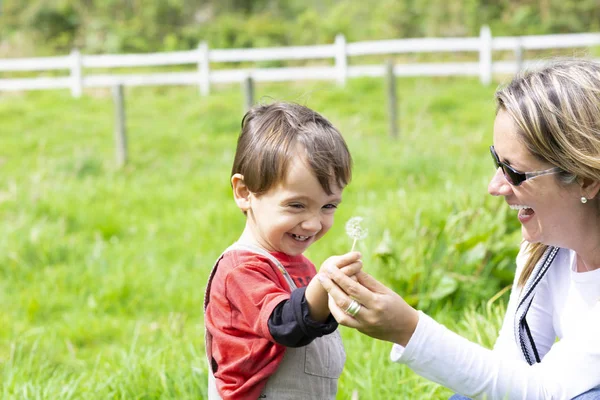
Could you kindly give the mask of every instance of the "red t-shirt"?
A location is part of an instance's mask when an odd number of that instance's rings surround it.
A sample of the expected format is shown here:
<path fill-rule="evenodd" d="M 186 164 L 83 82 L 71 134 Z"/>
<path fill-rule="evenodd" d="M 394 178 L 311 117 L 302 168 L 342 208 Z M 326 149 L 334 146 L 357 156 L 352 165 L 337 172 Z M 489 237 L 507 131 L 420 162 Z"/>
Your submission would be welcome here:
<path fill-rule="evenodd" d="M 218 367 L 214 374 L 219 392 L 223 399 L 235 399 L 258 398 L 268 379 L 276 370 L 283 358 L 285 347 L 275 342 L 269 332 L 268 321 L 275 307 L 280 303 L 290 298 L 290 288 L 283 275 L 267 257 L 244 250 L 234 250 L 226 253 L 221 260 L 210 287 L 209 301 L 205 314 L 205 326 L 212 337 L 212 355 Z M 298 287 L 305 287 L 316 274 L 315 266 L 305 256 L 291 256 L 276 252 L 271 254 L 281 262 Z"/>

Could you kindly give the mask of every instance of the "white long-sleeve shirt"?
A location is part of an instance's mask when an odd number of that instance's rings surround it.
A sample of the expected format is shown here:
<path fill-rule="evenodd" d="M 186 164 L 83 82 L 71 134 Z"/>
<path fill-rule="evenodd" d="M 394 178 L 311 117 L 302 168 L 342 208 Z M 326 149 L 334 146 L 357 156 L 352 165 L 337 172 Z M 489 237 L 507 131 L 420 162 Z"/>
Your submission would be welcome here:
<path fill-rule="evenodd" d="M 560 249 L 552 265 L 540 283 L 526 318 L 542 362 L 530 366 L 526 361 L 515 338 L 514 317 L 520 292 L 516 282 L 527 256 L 522 251 L 517 258 L 517 271 L 503 324 L 493 351 L 471 342 L 441 325 L 422 312 L 414 334 L 405 348 L 395 343 L 391 352 L 392 361 L 405 364 L 418 374 L 464 395 L 474 398 L 499 399 L 570 399 L 588 390 L 600 385 L 600 269 L 583 273 L 576 272 L 576 253 L 566 249 Z"/>

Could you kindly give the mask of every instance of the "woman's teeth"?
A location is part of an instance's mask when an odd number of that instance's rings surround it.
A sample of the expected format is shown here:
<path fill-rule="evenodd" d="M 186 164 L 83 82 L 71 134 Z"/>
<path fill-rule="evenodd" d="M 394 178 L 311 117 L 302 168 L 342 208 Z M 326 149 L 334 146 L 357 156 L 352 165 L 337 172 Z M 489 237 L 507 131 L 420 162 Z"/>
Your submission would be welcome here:
<path fill-rule="evenodd" d="M 510 208 L 514 210 L 529 209 L 531 209 L 531 207 L 523 205 L 510 205 Z"/>
<path fill-rule="evenodd" d="M 311 236 L 304 236 L 293 234 L 291 234 L 294 239 L 300 241 L 305 241 Z"/>

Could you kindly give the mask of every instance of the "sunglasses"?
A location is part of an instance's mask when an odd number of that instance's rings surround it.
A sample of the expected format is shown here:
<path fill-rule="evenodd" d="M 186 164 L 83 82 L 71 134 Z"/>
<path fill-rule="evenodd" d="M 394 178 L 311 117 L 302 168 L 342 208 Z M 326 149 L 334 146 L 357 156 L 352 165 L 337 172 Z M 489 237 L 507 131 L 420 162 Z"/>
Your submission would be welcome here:
<path fill-rule="evenodd" d="M 531 179 L 538 176 L 557 173 L 562 171 L 560 167 L 556 167 L 545 170 L 534 172 L 520 172 L 516 170 L 509 165 L 505 163 L 500 161 L 498 156 L 495 151 L 494 146 L 490 146 L 490 151 L 493 158 L 496 169 L 501 168 L 503 172 L 505 178 L 510 184 L 514 186 L 518 186 L 522 184 L 525 180 Z"/>

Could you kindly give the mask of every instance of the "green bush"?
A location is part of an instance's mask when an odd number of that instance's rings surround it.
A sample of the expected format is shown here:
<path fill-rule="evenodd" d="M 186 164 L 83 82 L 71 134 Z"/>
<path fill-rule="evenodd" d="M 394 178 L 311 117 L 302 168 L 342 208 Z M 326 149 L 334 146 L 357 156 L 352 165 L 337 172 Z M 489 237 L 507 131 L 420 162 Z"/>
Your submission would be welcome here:
<path fill-rule="evenodd" d="M 375 2 L 359 0 L 320 1 L 314 0 L 261 1 L 239 0 L 209 0 L 199 5 L 197 1 L 183 0 L 144 2 L 124 2 L 117 0 L 42 0 L 27 2 L 19 0 L 3 0 L 2 6 L 0 38 L 8 44 L 12 35 L 25 33 L 31 42 L 36 44 L 38 53 L 62 53 L 74 45 L 89 53 L 157 51 L 194 48 L 201 40 L 208 40 L 211 48 L 254 47 L 332 43 L 336 34 L 343 33 L 349 41 L 387 39 L 410 37 L 477 36 L 482 25 L 490 25 L 494 35 L 521 35 L 597 31 L 600 27 L 600 5 L 596 0 L 532 1 L 509 0 L 501 2 L 486 0 L 382 0 Z"/>

